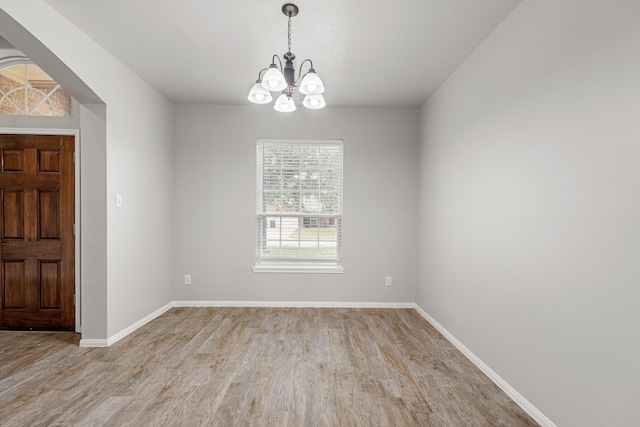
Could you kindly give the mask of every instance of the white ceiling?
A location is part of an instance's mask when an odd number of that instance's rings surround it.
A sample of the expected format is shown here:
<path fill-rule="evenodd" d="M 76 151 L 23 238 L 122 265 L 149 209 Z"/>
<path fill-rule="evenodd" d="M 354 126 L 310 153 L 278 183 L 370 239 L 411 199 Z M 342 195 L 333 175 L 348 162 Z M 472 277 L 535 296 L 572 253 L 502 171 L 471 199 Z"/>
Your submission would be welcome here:
<path fill-rule="evenodd" d="M 522 0 L 295 0 L 301 11 L 292 21 L 292 51 L 296 56 L 296 69 L 303 59 L 310 58 L 326 87 L 325 97 L 328 106 L 373 107 L 418 107 L 452 73 Z M 212 0 L 45 0 L 52 6 L 131 69 L 175 103 L 248 104 L 246 97 L 261 68 L 268 67 L 273 54 L 283 55 L 287 49 L 287 19 L 280 10 L 284 0 L 229 0 L 225 2 Z"/>

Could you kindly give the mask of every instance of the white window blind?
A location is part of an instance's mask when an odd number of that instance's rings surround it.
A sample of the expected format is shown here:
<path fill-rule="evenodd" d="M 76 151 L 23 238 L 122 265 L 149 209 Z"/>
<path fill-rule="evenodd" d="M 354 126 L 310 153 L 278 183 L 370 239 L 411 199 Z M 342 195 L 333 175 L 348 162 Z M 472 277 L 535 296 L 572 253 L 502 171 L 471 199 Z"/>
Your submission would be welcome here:
<path fill-rule="evenodd" d="M 303 268 L 340 268 L 341 259 L 343 147 L 342 141 L 304 141 L 259 139 L 257 144 L 256 267 Z"/>

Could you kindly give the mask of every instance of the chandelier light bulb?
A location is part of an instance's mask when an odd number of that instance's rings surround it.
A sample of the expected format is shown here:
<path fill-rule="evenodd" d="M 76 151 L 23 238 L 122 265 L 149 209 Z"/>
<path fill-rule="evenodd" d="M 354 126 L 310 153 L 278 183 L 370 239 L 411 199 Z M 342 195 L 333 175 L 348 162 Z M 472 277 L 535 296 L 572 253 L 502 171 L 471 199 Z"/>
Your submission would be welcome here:
<path fill-rule="evenodd" d="M 287 87 L 287 83 L 282 73 L 275 64 L 271 64 L 271 65 L 265 74 L 262 80 L 262 86 L 266 89 L 270 91 L 279 91 L 283 90 Z"/>
<path fill-rule="evenodd" d="M 274 106 L 274 110 L 281 112 L 292 112 L 296 110 L 295 104 L 292 98 L 283 93 L 277 99 Z"/>
<path fill-rule="evenodd" d="M 326 106 L 326 102 L 321 94 L 312 94 L 310 95 L 306 95 L 303 101 L 303 106 L 310 109 L 320 109 Z"/>
<path fill-rule="evenodd" d="M 251 89 L 248 96 L 248 100 L 253 103 L 258 104 L 265 104 L 271 102 L 272 97 L 269 91 L 263 87 L 260 80 L 258 80 Z"/>
<path fill-rule="evenodd" d="M 319 76 L 318 76 L 312 67 L 307 74 L 303 78 L 299 88 L 300 92 L 306 95 L 315 94 L 319 94 L 323 93 L 325 89 L 323 84 Z"/>

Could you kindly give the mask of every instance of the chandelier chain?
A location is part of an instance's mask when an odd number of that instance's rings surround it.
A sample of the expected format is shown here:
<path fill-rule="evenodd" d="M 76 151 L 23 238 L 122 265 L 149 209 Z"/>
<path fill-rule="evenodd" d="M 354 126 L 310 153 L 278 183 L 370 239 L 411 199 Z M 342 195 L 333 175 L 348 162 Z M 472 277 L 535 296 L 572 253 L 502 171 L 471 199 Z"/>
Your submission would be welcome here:
<path fill-rule="evenodd" d="M 289 12 L 288 17 L 288 52 L 291 52 L 291 12 Z"/>

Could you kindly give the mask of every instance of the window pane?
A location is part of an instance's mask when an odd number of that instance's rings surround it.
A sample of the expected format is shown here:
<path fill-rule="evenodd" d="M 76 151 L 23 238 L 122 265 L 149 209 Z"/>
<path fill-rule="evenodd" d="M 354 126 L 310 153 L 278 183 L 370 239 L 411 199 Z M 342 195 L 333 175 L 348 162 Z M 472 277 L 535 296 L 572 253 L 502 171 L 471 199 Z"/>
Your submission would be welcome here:
<path fill-rule="evenodd" d="M 257 206 L 258 217 L 256 258 L 258 264 L 273 262 L 292 265 L 317 263 L 335 265 L 340 265 L 340 258 L 342 178 L 342 142 L 302 142 L 294 143 L 290 141 L 276 142 L 269 140 L 259 140 L 257 150 L 257 181 L 258 185 Z"/>
<path fill-rule="evenodd" d="M 24 63 L 8 66 L 0 69 L 0 99 L 5 98 L 0 104 L 0 114 L 13 114 L 47 116 L 63 116 L 70 115 L 72 103 L 70 95 L 65 90 L 37 65 Z"/>

